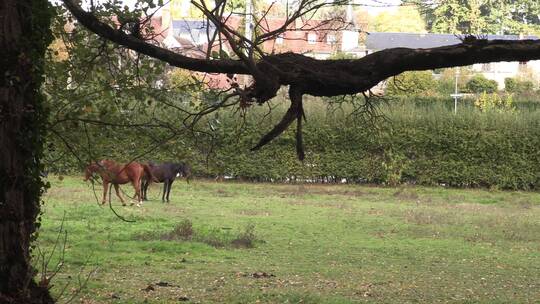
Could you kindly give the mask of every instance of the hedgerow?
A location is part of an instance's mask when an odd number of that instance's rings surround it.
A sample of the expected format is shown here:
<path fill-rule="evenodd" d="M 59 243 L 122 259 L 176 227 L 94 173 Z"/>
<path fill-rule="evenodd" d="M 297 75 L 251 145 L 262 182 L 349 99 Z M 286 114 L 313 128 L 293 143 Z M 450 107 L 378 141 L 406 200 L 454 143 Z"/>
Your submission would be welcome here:
<path fill-rule="evenodd" d="M 275 108 L 268 117 L 263 109 L 251 109 L 244 120 L 235 112 L 223 112 L 218 116 L 212 117 L 212 127 L 205 130 L 212 135 L 212 140 L 199 137 L 201 133 L 185 134 L 169 141 L 154 152 L 143 156 L 142 160 L 186 160 L 192 164 L 196 175 L 208 177 L 226 177 L 256 181 L 289 182 L 293 181 L 367 183 L 392 185 L 406 183 L 428 185 L 443 185 L 455 187 L 491 187 L 503 189 L 538 189 L 540 185 L 540 111 L 526 110 L 506 111 L 482 111 L 474 107 L 474 101 L 467 101 L 468 106 L 460 105 L 456 115 L 447 102 L 415 103 L 396 100 L 390 106 L 381 108 L 387 119 L 368 122 L 358 118 L 345 109 L 331 111 L 315 100 L 306 106 L 307 121 L 304 128 L 304 137 L 307 154 L 303 163 L 296 159 L 294 132 L 290 130 L 257 152 L 251 152 L 250 148 L 280 118 L 285 108 Z M 153 144 L 141 130 L 108 130 L 105 126 L 87 131 L 102 134 L 102 140 L 93 142 L 94 157 L 105 157 L 126 161 L 142 152 Z M 52 171 L 78 172 L 81 168 L 79 164 L 70 157 L 65 157 L 60 161 L 50 165 Z M 145 130 L 154 136 L 158 136 L 159 130 Z M 75 140 L 82 137 L 75 132 L 71 137 Z"/>

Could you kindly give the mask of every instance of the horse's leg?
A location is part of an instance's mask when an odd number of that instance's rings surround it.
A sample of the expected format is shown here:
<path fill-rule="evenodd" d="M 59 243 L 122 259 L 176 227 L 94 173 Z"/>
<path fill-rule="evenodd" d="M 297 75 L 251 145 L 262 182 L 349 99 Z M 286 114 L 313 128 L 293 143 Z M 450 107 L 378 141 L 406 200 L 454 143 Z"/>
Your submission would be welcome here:
<path fill-rule="evenodd" d="M 138 185 L 138 198 L 139 204 L 142 204 L 143 200 L 142 189 L 142 178 L 139 178 Z"/>
<path fill-rule="evenodd" d="M 167 189 L 168 184 L 168 180 L 166 178 L 163 182 L 162 200 L 162 202 L 165 202 L 165 197 Z"/>
<path fill-rule="evenodd" d="M 174 182 L 174 179 L 171 179 L 169 182 L 168 188 L 167 191 L 167 202 L 170 202 L 169 197 L 173 182 Z"/>
<path fill-rule="evenodd" d="M 141 189 L 141 185 L 140 178 L 137 182 L 137 180 L 132 181 L 132 184 L 135 190 L 135 197 L 137 197 L 137 206 L 139 206 L 140 207 L 142 202 Z"/>
<path fill-rule="evenodd" d="M 103 180 L 103 194 L 102 205 L 106 203 L 106 198 L 108 190 L 109 183 L 105 180 Z"/>
<path fill-rule="evenodd" d="M 119 198 L 122 203 L 123 206 L 126 206 L 125 202 L 121 195 L 120 194 L 119 189 L 119 185 L 117 184 L 113 184 L 115 189 L 116 194 Z"/>
<path fill-rule="evenodd" d="M 149 184 L 148 180 L 144 179 L 142 180 L 141 181 L 141 186 L 142 199 L 143 201 L 147 201 L 147 189 L 149 185 Z"/>

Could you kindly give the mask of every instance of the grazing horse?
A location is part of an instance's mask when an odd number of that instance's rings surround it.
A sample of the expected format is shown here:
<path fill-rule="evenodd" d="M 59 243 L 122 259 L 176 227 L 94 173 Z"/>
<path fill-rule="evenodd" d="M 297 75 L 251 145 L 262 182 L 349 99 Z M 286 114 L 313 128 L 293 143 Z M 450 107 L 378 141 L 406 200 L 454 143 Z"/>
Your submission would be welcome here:
<path fill-rule="evenodd" d="M 170 202 L 169 197 L 171 187 L 176 177 L 179 176 L 185 177 L 188 184 L 191 177 L 191 167 L 187 164 L 182 162 L 178 163 L 165 162 L 161 164 L 156 164 L 149 161 L 148 166 L 151 172 L 155 179 L 154 181 L 160 183 L 164 183 L 163 193 L 162 198 L 162 202 L 165 202 L 165 197 L 168 203 Z M 147 200 L 147 191 L 149 184 L 148 180 L 143 178 L 142 188 L 143 200 Z"/>
<path fill-rule="evenodd" d="M 102 160 L 89 164 L 86 168 L 84 181 L 89 180 L 93 173 L 97 172 L 101 176 L 103 184 L 103 195 L 102 204 L 105 204 L 109 183 L 114 186 L 116 194 L 121 201 L 123 206 L 127 205 L 119 192 L 119 185 L 131 182 L 131 183 L 135 189 L 135 195 L 138 199 L 138 207 L 142 203 L 141 182 L 143 177 L 150 181 L 155 180 L 148 166 L 146 165 L 135 162 L 131 162 L 126 164 L 118 164 L 111 160 Z"/>

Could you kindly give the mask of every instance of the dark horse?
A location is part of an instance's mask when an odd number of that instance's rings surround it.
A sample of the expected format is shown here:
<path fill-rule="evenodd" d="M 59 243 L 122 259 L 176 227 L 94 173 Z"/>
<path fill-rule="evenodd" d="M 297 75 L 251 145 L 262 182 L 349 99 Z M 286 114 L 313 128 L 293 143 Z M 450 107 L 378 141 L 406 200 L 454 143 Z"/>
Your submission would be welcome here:
<path fill-rule="evenodd" d="M 168 203 L 169 201 L 169 196 L 172 185 L 177 176 L 185 177 L 188 184 L 191 177 L 191 167 L 187 164 L 182 162 L 178 163 L 165 162 L 161 164 L 156 164 L 149 161 L 148 166 L 154 178 L 155 182 L 164 183 L 163 193 L 162 198 L 162 202 L 165 202 L 165 196 Z M 143 179 L 142 188 L 143 200 L 147 200 L 147 191 L 149 184 L 148 179 Z"/>
<path fill-rule="evenodd" d="M 101 160 L 97 162 L 93 162 L 86 167 L 84 181 L 89 180 L 93 173 L 97 172 L 101 176 L 103 183 L 103 195 L 102 204 L 105 204 L 109 184 L 112 184 L 115 188 L 116 195 L 118 196 L 124 206 L 126 205 L 124 200 L 119 192 L 119 185 L 131 182 L 131 183 L 135 189 L 135 195 L 138 199 L 138 207 L 142 203 L 141 182 L 143 178 L 150 181 L 155 179 L 152 174 L 149 167 L 146 165 L 135 162 L 131 162 L 127 164 L 118 164 L 111 160 Z"/>

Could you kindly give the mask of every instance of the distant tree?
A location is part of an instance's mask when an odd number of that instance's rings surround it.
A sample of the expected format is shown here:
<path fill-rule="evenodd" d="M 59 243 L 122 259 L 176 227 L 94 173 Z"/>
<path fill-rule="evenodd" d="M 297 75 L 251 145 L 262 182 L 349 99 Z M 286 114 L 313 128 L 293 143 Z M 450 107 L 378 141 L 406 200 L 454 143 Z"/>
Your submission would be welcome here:
<path fill-rule="evenodd" d="M 426 33 L 426 25 L 417 8 L 413 6 L 403 6 L 394 11 L 386 11 L 374 16 L 369 17 L 368 31 L 383 32 L 399 32 L 422 33 Z M 399 23 L 395 21 L 399 19 Z"/>
<path fill-rule="evenodd" d="M 535 0 L 513 1 L 515 0 L 491 0 L 491 1 L 479 0 L 406 0 L 405 3 L 412 3 L 418 6 L 427 23 L 427 27 L 430 32 L 463 34 L 469 33 L 478 34 L 506 34 L 531 33 L 540 30 L 540 2 Z"/>

